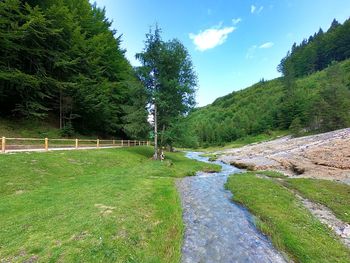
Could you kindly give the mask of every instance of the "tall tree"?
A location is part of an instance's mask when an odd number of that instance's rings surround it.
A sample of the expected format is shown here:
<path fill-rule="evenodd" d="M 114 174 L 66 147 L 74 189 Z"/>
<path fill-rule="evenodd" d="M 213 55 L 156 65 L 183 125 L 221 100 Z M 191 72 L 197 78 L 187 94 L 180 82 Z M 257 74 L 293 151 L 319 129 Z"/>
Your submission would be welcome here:
<path fill-rule="evenodd" d="M 161 134 L 160 142 L 162 147 L 166 144 L 171 146 L 174 140 L 174 133 L 178 126 L 175 125 L 177 119 L 188 112 L 195 105 L 194 94 L 197 81 L 189 54 L 185 47 L 176 39 L 170 41 L 164 42 L 161 37 L 161 30 L 157 25 L 154 31 L 151 30 L 146 36 L 145 47 L 143 52 L 136 54 L 136 58 L 141 62 L 142 66 L 138 68 L 138 74 L 148 93 L 148 100 L 152 110 L 153 118 L 155 151 L 154 154 L 154 159 L 159 159 L 159 151 L 158 147 L 159 141 L 159 134 Z M 176 126 L 172 133 L 171 128 Z M 161 133 L 158 132 L 160 126 Z"/>

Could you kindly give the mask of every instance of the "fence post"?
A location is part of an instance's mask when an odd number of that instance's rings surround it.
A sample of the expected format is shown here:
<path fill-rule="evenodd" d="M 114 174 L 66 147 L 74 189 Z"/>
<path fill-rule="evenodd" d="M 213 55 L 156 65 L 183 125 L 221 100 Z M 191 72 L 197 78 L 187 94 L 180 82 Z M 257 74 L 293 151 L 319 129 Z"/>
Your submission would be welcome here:
<path fill-rule="evenodd" d="M 45 138 L 45 151 L 49 151 L 48 150 L 49 145 L 48 138 Z"/>
<path fill-rule="evenodd" d="M 128 140 L 128 147 L 130 147 L 130 140 Z"/>
<path fill-rule="evenodd" d="M 6 147 L 6 138 L 4 137 L 2 137 L 2 153 L 5 153 Z"/>
<path fill-rule="evenodd" d="M 134 142 L 134 146 L 137 146 L 137 143 L 135 139 Z"/>
<path fill-rule="evenodd" d="M 79 141 L 76 137 L 75 142 L 75 149 L 78 149 L 79 144 L 78 146 L 79 142 Z"/>
<path fill-rule="evenodd" d="M 121 145 L 123 148 L 124 144 L 124 140 L 121 140 Z"/>
<path fill-rule="evenodd" d="M 115 139 L 112 140 L 112 145 L 115 145 Z"/>
<path fill-rule="evenodd" d="M 148 140 L 147 142 L 147 146 L 151 145 L 150 144 Z"/>
<path fill-rule="evenodd" d="M 99 148 L 100 144 L 100 142 L 98 138 L 97 141 L 97 146 L 96 144 L 97 148 Z"/>

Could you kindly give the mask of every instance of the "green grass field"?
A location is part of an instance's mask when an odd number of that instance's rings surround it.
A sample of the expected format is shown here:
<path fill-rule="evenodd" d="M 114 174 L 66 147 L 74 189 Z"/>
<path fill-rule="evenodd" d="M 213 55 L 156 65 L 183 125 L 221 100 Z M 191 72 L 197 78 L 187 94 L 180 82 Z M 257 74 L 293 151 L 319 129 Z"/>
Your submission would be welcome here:
<path fill-rule="evenodd" d="M 331 209 L 336 216 L 343 221 L 350 224 L 350 187 L 349 185 L 328 180 L 305 178 L 289 178 L 281 173 L 274 171 L 256 171 L 255 174 L 261 174 L 273 178 L 285 179 L 279 181 L 288 188 L 296 191 L 305 198 L 306 198 L 316 203 L 319 203 Z"/>
<path fill-rule="evenodd" d="M 286 186 L 292 188 L 296 190 L 304 197 L 313 201 L 324 205 L 331 209 L 338 218 L 349 224 L 350 224 L 350 186 L 345 184 L 335 182 L 326 180 L 308 179 L 301 178 L 299 179 L 288 179 Z"/>
<path fill-rule="evenodd" d="M 233 192 L 233 199 L 247 207 L 256 217 L 257 221 L 257 226 L 266 234 L 270 236 L 275 246 L 288 254 L 290 258 L 297 262 L 313 262 L 317 263 L 324 262 L 350 262 L 350 250 L 343 245 L 333 232 L 311 215 L 296 198 L 292 192 L 287 189 L 280 183 L 270 179 L 256 177 L 254 172 L 234 175 L 229 178 L 226 187 Z"/>
<path fill-rule="evenodd" d="M 93 262 L 179 262 L 183 230 L 180 200 L 174 184 L 175 178 L 194 174 L 198 170 L 218 170 L 219 167 L 190 160 L 184 157 L 182 153 L 168 153 L 166 162 L 151 161 L 152 149 L 145 147 L 134 148 L 52 152 L 44 153 L 27 153 L 0 155 L 0 262 Z"/>

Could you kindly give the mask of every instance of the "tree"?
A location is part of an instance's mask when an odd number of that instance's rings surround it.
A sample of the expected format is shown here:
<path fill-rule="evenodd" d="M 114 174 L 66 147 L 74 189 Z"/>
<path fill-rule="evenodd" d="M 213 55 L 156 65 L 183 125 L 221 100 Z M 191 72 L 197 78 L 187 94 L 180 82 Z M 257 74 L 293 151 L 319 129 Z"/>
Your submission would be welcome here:
<path fill-rule="evenodd" d="M 175 134 L 178 126 L 174 125 L 179 117 L 187 113 L 195 104 L 194 96 L 197 79 L 193 69 L 192 63 L 188 52 L 181 42 L 175 39 L 165 42 L 161 39 L 161 30 L 157 25 L 154 31 L 150 30 L 146 35 L 145 48 L 141 53 L 136 54 L 136 58 L 141 62 L 142 66 L 138 68 L 138 74 L 148 93 L 148 100 L 153 117 L 154 135 L 155 150 L 154 155 L 154 159 L 159 159 L 158 143 L 160 142 L 161 146 L 167 145 L 171 146 L 174 141 L 174 136 L 169 134 Z M 162 132 L 157 132 L 160 126 Z M 174 131 L 170 132 L 172 127 L 174 127 Z M 162 135 L 160 139 L 158 135 Z"/>
<path fill-rule="evenodd" d="M 140 88 L 140 83 L 133 68 L 125 57 L 125 51 L 121 47 L 121 36 L 116 35 L 117 31 L 110 28 L 112 24 L 106 17 L 105 10 L 90 4 L 89 0 L 49 0 L 45 1 L 35 0 L 26 1 L 14 0 L 2 0 L 0 4 L 0 111 L 1 117 L 8 117 L 14 114 L 18 117 L 35 118 L 50 118 L 50 123 L 55 122 L 62 130 L 66 125 L 68 130 L 75 129 L 81 133 L 120 137 L 130 136 L 136 138 L 146 133 L 136 129 L 137 124 L 144 129 L 147 121 L 146 101 L 143 96 L 135 96 L 135 91 Z"/>
<path fill-rule="evenodd" d="M 321 123 L 320 127 L 321 131 L 328 131 L 342 128 L 350 126 L 350 90 L 347 86 L 346 82 L 344 78 L 344 73 L 340 68 L 339 64 L 333 64 L 329 69 L 327 73 L 327 80 L 324 85 L 325 87 L 320 93 L 319 97 L 315 104 L 316 107 L 320 107 L 317 110 L 318 114 L 315 114 L 315 118 L 321 118 Z"/>

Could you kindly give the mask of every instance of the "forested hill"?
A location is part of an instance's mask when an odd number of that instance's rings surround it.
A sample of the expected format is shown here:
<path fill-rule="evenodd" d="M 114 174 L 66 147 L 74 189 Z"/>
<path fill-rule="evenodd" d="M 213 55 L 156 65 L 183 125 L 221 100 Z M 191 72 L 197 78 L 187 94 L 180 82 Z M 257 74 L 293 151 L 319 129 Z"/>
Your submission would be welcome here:
<path fill-rule="evenodd" d="M 294 44 L 291 51 L 281 62 L 279 68 L 283 73 L 283 77 L 269 81 L 262 81 L 246 89 L 229 94 L 216 100 L 213 104 L 195 110 L 185 119 L 183 126 L 190 140 L 184 142 L 184 146 L 199 146 L 215 145 L 230 142 L 248 135 L 255 135 L 268 132 L 272 130 L 285 130 L 289 129 L 291 133 L 312 132 L 322 132 L 350 126 L 350 59 L 346 60 L 350 55 L 350 21 L 348 19 L 342 26 L 334 20 L 329 30 L 325 34 L 321 29 L 319 33 L 298 45 Z"/>
<path fill-rule="evenodd" d="M 147 112 L 145 108 L 146 100 L 143 87 L 138 80 L 132 67 L 125 57 L 120 45 L 122 38 L 116 31 L 111 29 L 111 22 L 106 18 L 104 10 L 90 4 L 88 0 L 48 0 L 44 1 L 32 0 L 27 1 L 13 0 L 2 0 L 0 6 L 0 118 L 37 118 L 53 120 L 68 135 L 76 130 L 82 133 L 108 134 L 120 137 L 144 137 L 148 133 Z"/>
<path fill-rule="evenodd" d="M 294 75 L 296 77 L 304 76 L 326 68 L 333 61 L 341 61 L 350 58 L 350 19 L 346 20 L 342 25 L 334 19 L 329 29 L 324 33 L 322 29 L 307 39 L 304 39 L 298 46 L 295 42 L 291 49 L 287 54 L 285 58 L 282 59 L 280 64 L 277 69 L 286 76 L 289 73 Z"/>

